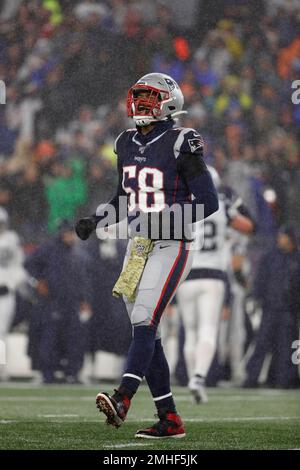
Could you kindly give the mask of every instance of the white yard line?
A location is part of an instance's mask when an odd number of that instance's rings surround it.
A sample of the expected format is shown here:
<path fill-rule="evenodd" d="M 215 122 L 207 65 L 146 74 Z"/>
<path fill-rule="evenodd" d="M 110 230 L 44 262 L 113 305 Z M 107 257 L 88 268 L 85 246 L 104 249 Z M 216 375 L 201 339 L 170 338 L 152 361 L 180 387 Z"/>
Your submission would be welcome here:
<path fill-rule="evenodd" d="M 235 417 L 213 418 L 183 418 L 184 422 L 198 423 L 211 422 L 231 422 L 256 421 L 279 420 L 285 421 L 292 420 L 300 420 L 300 417 L 278 416 L 279 417 L 273 416 L 262 416 L 260 417 Z M 154 422 L 156 418 L 139 418 L 132 416 L 127 419 L 127 421 L 133 423 Z M 83 422 L 91 423 L 92 422 L 102 422 L 100 415 L 99 419 L 89 419 L 83 418 Z M 45 415 L 46 418 L 53 417 L 53 418 L 64 417 L 57 415 Z M 38 417 L 42 417 L 42 415 L 38 415 Z"/>
<path fill-rule="evenodd" d="M 220 421 L 225 422 L 229 421 L 230 422 L 235 421 L 233 422 L 252 421 L 256 421 L 277 420 L 300 420 L 300 417 L 296 417 L 278 416 L 279 417 L 271 416 L 264 416 L 260 417 L 230 417 L 218 418 L 198 419 L 196 418 L 186 419 L 183 421 L 194 422 L 218 422 Z"/>
<path fill-rule="evenodd" d="M 60 391 L 67 394 L 68 391 L 80 391 L 93 394 L 97 394 L 99 387 L 104 390 L 112 390 L 112 384 L 101 384 L 101 387 L 87 385 L 81 385 L 71 386 L 64 384 L 49 386 L 41 384 L 29 383 L 25 383 L 1 382 L 1 389 L 17 390 L 19 391 L 26 390 L 39 391 L 39 390 L 55 392 Z M 298 392 L 295 390 L 277 390 L 265 388 L 260 388 L 254 389 L 242 389 L 247 397 L 247 395 L 274 396 L 279 396 L 287 393 L 292 394 Z M 207 389 L 212 396 L 231 396 L 235 394 L 239 394 L 240 388 L 235 386 L 213 387 Z M 172 386 L 172 389 L 175 396 L 183 394 L 185 395 L 187 391 L 187 387 Z M 139 394 L 149 394 L 149 391 L 146 385 L 142 385 L 139 390 Z"/>
<path fill-rule="evenodd" d="M 77 414 L 43 414 L 38 414 L 40 415 L 36 415 L 40 418 L 79 418 L 79 415 Z"/>
<path fill-rule="evenodd" d="M 250 396 L 244 395 L 246 396 L 238 395 L 234 395 L 232 396 L 209 396 L 210 402 L 225 401 L 223 400 L 230 401 L 261 401 L 264 399 L 270 399 L 270 397 L 254 396 Z M 186 396 L 175 396 L 174 398 L 176 402 L 182 402 L 189 401 L 187 402 L 193 401 L 191 394 Z"/>
<path fill-rule="evenodd" d="M 208 422 L 233 422 L 254 421 L 277 420 L 300 420 L 300 417 L 296 417 L 280 416 L 277 417 L 273 416 L 263 416 L 261 417 L 235 417 L 213 418 L 183 418 L 183 422 L 193 422 L 197 423 Z M 152 422 L 155 420 L 154 418 L 150 419 L 151 418 L 139 419 L 129 419 L 130 422 Z"/>
<path fill-rule="evenodd" d="M 260 391 L 252 395 L 244 394 L 224 394 L 214 394 L 210 395 L 211 402 L 226 401 L 258 401 L 264 399 L 270 399 L 271 393 L 262 394 Z M 49 402 L 70 401 L 71 398 L 72 400 L 72 396 L 65 395 L 57 396 L 30 396 L 32 395 L 25 396 L 5 396 L 1 395 L 0 398 L 0 402 L 6 401 L 11 402 L 15 401 L 16 402 L 21 401 L 44 402 L 48 401 Z M 175 401 L 191 401 L 191 395 L 189 394 L 183 395 L 179 394 L 179 395 L 174 394 Z M 93 401 L 95 397 L 92 395 L 90 396 L 86 396 L 76 397 L 76 400 L 81 401 Z M 274 394 L 275 396 L 279 396 L 282 394 Z M 148 400 L 151 400 L 150 395 Z"/>
<path fill-rule="evenodd" d="M 117 444 L 105 445 L 102 447 L 107 448 L 116 448 L 114 449 L 129 447 L 143 447 L 149 445 L 151 445 L 151 443 L 130 443 L 126 444 Z"/>
<path fill-rule="evenodd" d="M 30 396 L 18 396 L 14 397 L 10 396 L 4 397 L 6 396 L 0 396 L 0 401 L 19 402 L 17 401 L 27 402 L 25 401 L 40 402 L 54 402 L 65 401 L 69 401 L 73 398 L 69 396 L 44 397 Z M 85 401 L 90 401 L 94 399 L 94 397 L 76 397 L 76 400 Z"/>
<path fill-rule="evenodd" d="M 262 421 L 295 421 L 300 420 L 300 417 L 277 416 L 263 416 L 261 417 L 235 417 L 213 418 L 183 418 L 185 423 L 207 423 L 230 422 L 248 422 L 255 421 L 253 422 Z M 60 417 L 68 418 L 68 423 L 73 416 L 68 415 L 37 415 L 37 417 L 42 418 L 54 420 L 50 422 L 64 423 L 66 421 L 56 419 Z M 131 423 L 153 423 L 155 420 L 155 418 L 141 418 L 129 417 L 127 421 Z M 82 423 L 100 423 L 105 422 L 101 418 L 97 419 L 89 419 L 85 417 L 82 417 L 78 416 Z M 4 424 L 2 425 L 24 422 L 28 421 L 25 419 L 20 419 L 16 420 L 0 420 L 0 425 Z M 78 418 L 73 422 L 78 423 Z"/>

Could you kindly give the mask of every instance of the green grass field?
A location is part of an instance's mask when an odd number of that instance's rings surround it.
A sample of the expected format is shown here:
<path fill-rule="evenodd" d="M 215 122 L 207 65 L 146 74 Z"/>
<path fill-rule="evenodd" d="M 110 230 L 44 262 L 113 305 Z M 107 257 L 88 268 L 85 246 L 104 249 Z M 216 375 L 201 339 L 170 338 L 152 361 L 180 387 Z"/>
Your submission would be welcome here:
<path fill-rule="evenodd" d="M 95 397 L 98 389 L 94 387 L 49 387 L 17 385 L 13 387 L 2 385 L 0 389 L 0 449 L 101 449 L 105 450 L 128 449 L 166 450 L 239 449 L 291 449 L 300 448 L 300 391 L 221 389 L 208 389 L 210 402 L 199 406 L 193 404 L 186 389 L 174 386 L 174 393 L 179 411 L 185 422 L 187 435 L 185 438 L 160 441 L 138 440 L 133 437 L 136 430 L 155 422 L 153 402 L 146 387 L 141 387 L 135 399 L 126 421 L 122 427 L 117 430 L 104 424 L 104 416 L 97 411 L 95 404 Z M 101 390 L 111 391 L 111 386 L 101 386 Z"/>

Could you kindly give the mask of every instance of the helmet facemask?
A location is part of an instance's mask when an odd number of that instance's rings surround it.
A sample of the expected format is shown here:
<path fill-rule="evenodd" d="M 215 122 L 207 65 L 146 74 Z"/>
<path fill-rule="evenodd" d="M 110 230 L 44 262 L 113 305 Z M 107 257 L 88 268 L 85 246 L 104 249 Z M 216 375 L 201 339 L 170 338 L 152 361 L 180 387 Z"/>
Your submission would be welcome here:
<path fill-rule="evenodd" d="M 129 90 L 127 100 L 127 110 L 128 116 L 133 118 L 135 121 L 137 126 L 144 126 L 148 125 L 152 122 L 163 119 L 160 119 L 162 112 L 162 105 L 170 100 L 169 92 L 148 85 L 140 84 L 136 84 Z"/>

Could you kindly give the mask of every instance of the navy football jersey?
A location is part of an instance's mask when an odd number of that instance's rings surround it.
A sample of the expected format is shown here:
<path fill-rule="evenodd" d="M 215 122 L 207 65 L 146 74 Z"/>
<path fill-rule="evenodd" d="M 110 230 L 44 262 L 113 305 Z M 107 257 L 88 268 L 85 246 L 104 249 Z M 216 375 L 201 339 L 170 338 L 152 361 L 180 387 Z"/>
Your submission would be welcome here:
<path fill-rule="evenodd" d="M 190 165 L 194 165 L 192 161 L 202 157 L 203 145 L 203 139 L 194 129 L 177 127 L 173 127 L 172 123 L 160 123 L 148 135 L 143 135 L 135 129 L 129 129 L 120 134 L 115 143 L 115 151 L 118 156 L 118 166 L 122 180 L 122 189 L 128 197 L 128 212 L 138 209 L 143 212 L 158 212 L 175 203 L 184 203 L 191 200 L 191 193 L 188 187 L 184 171 L 181 171 L 181 165 L 186 166 L 181 156 L 190 156 Z"/>
<path fill-rule="evenodd" d="M 121 133 L 115 141 L 115 152 L 118 158 L 119 181 L 117 193 L 108 205 L 115 207 L 118 222 L 127 216 L 131 229 L 135 220 L 138 228 L 135 233 L 154 239 L 180 239 L 191 240 L 190 231 L 191 223 L 203 219 L 218 209 L 218 197 L 209 172 L 202 158 L 203 150 L 203 139 L 194 129 L 174 127 L 174 121 L 158 122 L 149 133 L 144 136 L 138 129 L 130 129 Z M 105 227 L 115 222 L 109 218 L 104 221 L 107 205 L 93 216 L 95 222 Z M 125 196 L 125 212 L 123 200 L 120 205 L 120 196 Z"/>

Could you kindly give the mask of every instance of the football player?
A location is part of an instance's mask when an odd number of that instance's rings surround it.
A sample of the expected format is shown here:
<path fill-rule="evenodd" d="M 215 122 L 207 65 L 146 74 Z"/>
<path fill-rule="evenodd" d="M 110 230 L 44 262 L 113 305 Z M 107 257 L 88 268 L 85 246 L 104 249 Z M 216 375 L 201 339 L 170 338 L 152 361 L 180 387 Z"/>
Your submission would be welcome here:
<path fill-rule="evenodd" d="M 254 224 L 240 198 L 229 187 L 222 187 L 219 176 L 214 168 L 208 167 L 219 193 L 219 210 L 210 216 L 204 221 L 196 222 L 196 238 L 194 242 L 194 257 L 191 271 L 179 288 L 176 296 L 185 329 L 185 337 L 184 354 L 187 366 L 189 381 L 188 386 L 197 404 L 208 400 L 205 388 L 205 380 L 216 350 L 219 321 L 224 299 L 226 274 L 230 256 L 230 246 L 226 241 L 228 226 L 244 234 L 251 234 L 254 229 Z M 200 228 L 204 223 L 204 233 Z"/>
<path fill-rule="evenodd" d="M 16 291 L 27 282 L 28 275 L 23 267 L 24 255 L 17 233 L 8 229 L 9 217 L 7 211 L 2 207 L 0 207 L 0 336 L 1 348 L 5 347 L 5 341 L 11 325 L 15 311 L 16 295 Z M 0 379 L 4 380 L 8 378 L 7 372 L 5 366 L 0 366 Z"/>
<path fill-rule="evenodd" d="M 152 73 L 144 76 L 128 91 L 127 111 L 137 127 L 122 132 L 115 141 L 115 149 L 118 159 L 119 182 L 116 196 L 108 203 L 116 209 L 118 222 L 122 217 L 119 207 L 119 196 L 125 196 L 127 201 L 127 216 L 129 224 L 134 221 L 137 213 L 147 222 L 149 220 L 146 236 L 153 243 L 139 281 L 134 299 L 123 296 L 133 328 L 133 337 L 129 350 L 125 370 L 120 385 L 113 395 L 98 393 L 96 400 L 99 410 L 106 415 L 108 424 L 119 427 L 125 419 L 132 399 L 145 376 L 158 412 L 159 421 L 151 427 L 137 431 L 135 436 L 139 438 L 175 438 L 184 436 L 185 432 L 181 418 L 177 413 L 171 390 L 169 369 L 161 342 L 159 325 L 162 314 L 174 295 L 179 285 L 186 277 L 191 267 L 192 257 L 189 249 L 190 239 L 185 230 L 178 230 L 183 224 L 184 215 L 189 209 L 193 222 L 210 215 L 218 209 L 218 197 L 210 174 L 203 160 L 203 139 L 194 129 L 175 127 L 174 118 L 183 112 L 184 97 L 178 85 L 170 76 L 159 73 Z M 107 212 L 105 208 L 96 214 L 80 220 L 76 225 L 76 232 L 81 239 L 86 240 L 95 229 L 109 223 L 106 218 Z M 170 232 L 166 236 L 163 216 L 174 203 L 182 209 L 182 217 L 179 223 L 172 220 L 168 228 Z M 130 239 L 123 269 L 127 269 L 134 249 L 134 239 Z M 199 216 L 198 205 L 204 205 L 204 213 Z M 135 247 L 135 256 L 143 250 L 143 246 Z M 155 224 L 155 236 L 151 224 Z"/>

